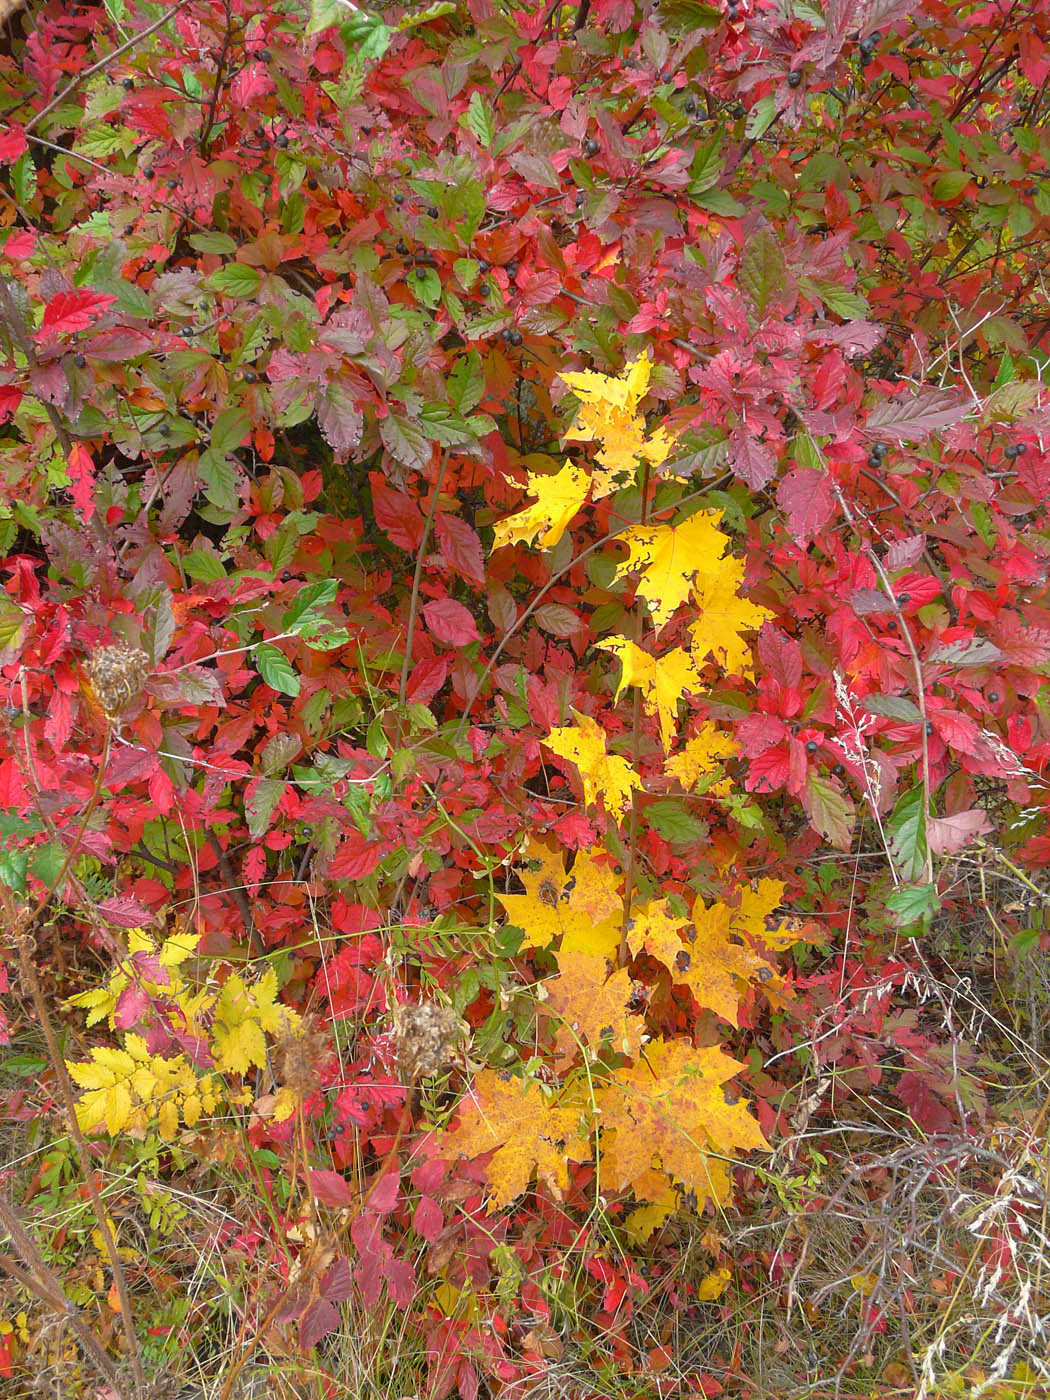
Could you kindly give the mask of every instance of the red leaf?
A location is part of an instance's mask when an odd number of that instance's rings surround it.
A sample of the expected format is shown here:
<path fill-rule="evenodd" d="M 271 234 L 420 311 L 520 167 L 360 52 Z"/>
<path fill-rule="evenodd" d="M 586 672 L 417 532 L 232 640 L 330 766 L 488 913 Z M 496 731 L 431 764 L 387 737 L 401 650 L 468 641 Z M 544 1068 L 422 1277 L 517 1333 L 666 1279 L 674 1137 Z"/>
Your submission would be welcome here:
<path fill-rule="evenodd" d="M 89 452 L 82 443 L 77 442 L 72 445 L 68 458 L 68 472 L 70 479 L 70 491 L 75 509 L 80 519 L 87 524 L 95 513 L 94 490 L 94 466 Z"/>
<path fill-rule="evenodd" d="M 366 878 L 378 865 L 386 851 L 385 845 L 371 843 L 355 828 L 350 827 L 347 831 L 343 842 L 335 852 L 329 864 L 328 873 L 331 878 L 358 880 Z"/>
<path fill-rule="evenodd" d="M 27 141 L 23 127 L 11 125 L 0 138 L 0 163 L 7 163 L 15 161 L 27 148 Z"/>
<path fill-rule="evenodd" d="M 798 544 L 808 543 L 834 514 L 835 500 L 826 474 L 818 469 L 801 467 L 788 472 L 779 483 L 777 490 L 777 504 L 787 514 L 789 530 Z"/>
<path fill-rule="evenodd" d="M 433 600 L 424 606 L 423 613 L 427 627 L 438 640 L 452 646 L 460 647 L 481 638 L 474 617 L 464 605 L 450 598 Z"/>
<path fill-rule="evenodd" d="M 978 836 L 986 834 L 993 830 L 993 826 L 986 812 L 980 809 L 968 809 L 944 818 L 930 819 L 928 826 L 928 841 L 931 852 L 937 855 L 952 854 L 962 849 Z"/>
<path fill-rule="evenodd" d="M 413 553 L 418 547 L 423 536 L 424 520 L 416 502 L 407 494 L 393 490 L 379 471 L 368 474 L 372 490 L 373 508 L 376 522 L 396 546 Z"/>
<path fill-rule="evenodd" d="M 138 901 L 130 897 L 122 896 L 115 896 L 100 903 L 97 907 L 97 912 L 109 923 L 118 927 L 133 928 L 149 925 L 153 918 L 152 912 Z"/>
<path fill-rule="evenodd" d="M 390 1214 L 396 1207 L 400 1194 L 400 1185 L 399 1174 L 395 1169 L 385 1173 L 376 1186 L 370 1189 L 367 1203 L 369 1209 L 381 1215 Z"/>
<path fill-rule="evenodd" d="M 485 580 L 483 556 L 480 539 L 474 529 L 459 517 L 441 511 L 436 520 L 435 529 L 442 556 L 447 564 L 464 579 L 482 584 Z"/>
<path fill-rule="evenodd" d="M 1 385 L 0 390 L 0 422 L 5 421 L 16 411 L 23 397 L 23 389 L 13 385 Z"/>
<path fill-rule="evenodd" d="M 45 308 L 42 325 L 38 338 L 46 332 L 53 334 L 69 333 L 87 328 L 116 300 L 112 295 L 94 292 L 86 288 L 71 292 L 60 292 L 54 296 Z"/>
<path fill-rule="evenodd" d="M 334 1208 L 347 1208 L 354 1204 L 355 1194 L 350 1184 L 339 1172 L 327 1169 L 315 1169 L 310 1171 L 309 1179 L 312 1192 L 315 1198 L 320 1204 Z"/>
<path fill-rule="evenodd" d="M 339 1313 L 332 1303 L 325 1299 L 316 1299 L 305 1309 L 299 1324 L 299 1344 L 302 1352 L 309 1352 L 323 1337 L 337 1328 L 339 1324 Z"/>
<path fill-rule="evenodd" d="M 427 705 L 436 696 L 446 683 L 451 667 L 451 658 L 447 655 L 423 659 L 414 666 L 410 675 L 406 693 L 407 699 Z"/>
<path fill-rule="evenodd" d="M 428 1243 L 434 1243 L 440 1234 L 443 1227 L 443 1213 L 437 1202 L 430 1198 L 424 1196 L 419 1199 L 413 1215 L 413 1229 L 420 1237 Z"/>

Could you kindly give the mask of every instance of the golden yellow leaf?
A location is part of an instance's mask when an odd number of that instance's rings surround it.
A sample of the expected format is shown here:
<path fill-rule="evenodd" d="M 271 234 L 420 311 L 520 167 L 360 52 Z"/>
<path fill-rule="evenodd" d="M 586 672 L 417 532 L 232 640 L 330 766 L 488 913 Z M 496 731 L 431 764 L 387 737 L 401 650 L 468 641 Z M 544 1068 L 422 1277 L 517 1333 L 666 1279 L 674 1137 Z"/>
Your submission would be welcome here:
<path fill-rule="evenodd" d="M 686 742 L 678 753 L 667 758 L 663 768 L 667 775 L 674 778 L 685 788 L 691 788 L 718 770 L 723 759 L 734 756 L 740 751 L 734 740 L 710 722 L 704 722 L 695 735 Z"/>
<path fill-rule="evenodd" d="M 527 491 L 538 498 L 533 504 L 496 524 L 494 528 L 493 549 L 516 543 L 532 543 L 539 534 L 541 547 L 548 548 L 556 544 L 585 500 L 590 486 L 590 477 L 586 470 L 568 463 L 556 474 L 547 476 L 528 473 Z"/>
<path fill-rule="evenodd" d="M 750 677 L 752 673 L 751 645 L 740 634 L 758 629 L 773 614 L 739 594 L 745 566 L 743 561 L 730 556 L 721 562 L 717 569 L 701 571 L 696 580 L 695 601 L 700 614 L 690 629 L 692 652 L 698 665 L 710 655 L 727 673 Z"/>
<path fill-rule="evenodd" d="M 697 1286 L 696 1293 L 697 1300 L 703 1302 L 714 1301 L 722 1296 L 729 1284 L 732 1274 L 728 1267 L 722 1266 L 706 1274 Z"/>
<path fill-rule="evenodd" d="M 646 1046 L 643 1059 L 630 1069 L 618 1071 L 597 1094 L 602 1126 L 614 1133 L 607 1147 L 603 1132 L 601 1169 L 603 1181 L 614 1190 L 628 1189 L 652 1169 L 653 1161 L 700 1200 L 726 1201 L 730 1194 L 729 1175 L 719 1158 L 731 1158 L 737 1150 L 769 1149 L 756 1121 L 734 1092 L 724 1086 L 743 1067 L 716 1047 L 694 1049 L 682 1041 L 655 1041 Z"/>
<path fill-rule="evenodd" d="M 652 360 L 647 356 L 639 356 L 628 363 L 622 377 L 607 376 L 595 371 L 567 372 L 559 376 L 581 402 L 581 410 L 590 407 L 618 408 L 633 413 L 648 390 L 652 368 Z M 585 434 L 573 432 L 572 436 L 584 438 Z"/>
<path fill-rule="evenodd" d="M 629 558 L 618 566 L 615 578 L 638 572 L 637 592 L 648 604 L 655 627 L 659 631 L 691 593 L 697 573 L 717 571 L 728 541 L 727 536 L 716 528 L 722 513 L 718 512 L 699 512 L 677 526 L 633 526 L 619 537 L 629 550 Z"/>
<path fill-rule="evenodd" d="M 525 894 L 497 895 L 512 923 L 523 931 L 523 947 L 544 947 L 560 937 L 562 951 L 585 951 L 597 956 L 613 956 L 618 947 L 622 903 L 619 896 L 620 880 L 606 863 L 600 863 L 601 848 L 578 853 L 570 875 L 565 872 L 565 853 L 533 838 L 523 854 L 524 864 L 515 867 L 515 873 L 525 887 Z"/>
<path fill-rule="evenodd" d="M 507 1205 L 526 1190 L 534 1175 L 560 1200 L 568 1186 L 568 1163 L 590 1160 L 591 1150 L 588 1134 L 583 1130 L 582 1104 L 569 1100 L 557 1101 L 536 1083 L 484 1070 L 477 1074 L 472 1087 L 460 1105 L 458 1127 L 442 1135 L 442 1154 L 473 1158 L 497 1149 L 486 1170 L 491 1191 L 489 1212 Z"/>
<path fill-rule="evenodd" d="M 623 1221 L 623 1228 L 629 1239 L 636 1244 L 641 1244 L 648 1240 L 658 1227 L 664 1223 L 676 1210 L 678 1202 L 676 1190 L 668 1188 L 659 1198 L 630 1212 Z"/>
<path fill-rule="evenodd" d="M 621 377 L 608 376 L 592 371 L 562 374 L 562 378 L 580 400 L 580 408 L 567 436 L 585 441 L 596 440 L 600 443 L 593 479 L 594 498 L 599 499 L 635 479 L 639 458 L 655 466 L 661 465 L 671 451 L 674 440 L 667 427 L 661 427 L 649 438 L 646 434 L 644 420 L 637 407 L 649 389 L 652 361 L 644 355 L 630 362 Z"/>
<path fill-rule="evenodd" d="M 544 1009 L 560 1014 L 562 1024 L 555 1038 L 565 1062 L 571 1061 L 582 1048 L 592 1060 L 606 1048 L 619 1055 L 635 1058 L 640 1050 L 645 1029 L 644 1019 L 627 1010 L 632 994 L 631 977 L 625 968 L 609 974 L 607 959 L 586 953 L 561 951 L 558 955 L 558 975 L 544 981 Z"/>
<path fill-rule="evenodd" d="M 607 754 L 605 733 L 593 719 L 572 709 L 578 727 L 563 727 L 554 729 L 543 742 L 555 753 L 571 762 L 578 768 L 583 783 L 585 804 L 592 807 L 600 795 L 606 810 L 618 823 L 622 822 L 631 806 L 633 791 L 643 787 L 641 778 L 625 759 Z"/>
<path fill-rule="evenodd" d="M 677 720 L 677 704 L 684 694 L 699 691 L 701 683 L 691 656 L 682 648 L 676 648 L 660 657 L 654 657 L 625 637 L 616 636 L 596 643 L 599 648 L 610 651 L 621 662 L 621 675 L 616 694 L 617 700 L 626 685 L 636 685 L 641 689 L 643 705 L 647 713 L 658 715 L 663 746 L 666 752 L 673 742 Z"/>

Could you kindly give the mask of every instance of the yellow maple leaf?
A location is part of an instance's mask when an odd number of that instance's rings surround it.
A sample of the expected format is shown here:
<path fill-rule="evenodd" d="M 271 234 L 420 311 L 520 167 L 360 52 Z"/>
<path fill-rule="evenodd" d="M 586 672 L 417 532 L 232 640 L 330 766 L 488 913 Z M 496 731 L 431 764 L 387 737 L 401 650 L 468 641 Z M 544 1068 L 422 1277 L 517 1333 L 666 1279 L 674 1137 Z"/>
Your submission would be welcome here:
<path fill-rule="evenodd" d="M 621 377 L 611 377 L 590 370 L 560 375 L 581 402 L 568 436 L 584 441 L 597 440 L 600 445 L 593 480 L 595 499 L 599 499 L 633 480 L 640 458 L 655 466 L 662 464 L 672 449 L 674 439 L 667 427 L 660 427 L 651 436 L 647 436 L 643 417 L 638 413 L 638 405 L 648 390 L 653 363 L 647 355 L 630 361 Z"/>
<path fill-rule="evenodd" d="M 660 657 L 652 656 L 625 637 L 616 636 L 596 643 L 599 648 L 609 651 L 621 662 L 621 675 L 616 694 L 617 699 L 628 684 L 641 688 L 643 705 L 647 713 L 658 715 L 664 752 L 669 750 L 674 737 L 677 720 L 677 704 L 684 694 L 699 691 L 701 683 L 691 656 L 682 648 L 676 648 Z"/>
<path fill-rule="evenodd" d="M 565 873 L 565 853 L 532 837 L 523 854 L 524 864 L 515 867 L 515 873 L 525 887 L 525 894 L 498 895 L 512 924 L 523 930 L 523 947 L 545 947 L 559 937 L 562 952 L 585 951 L 597 956 L 612 957 L 618 949 L 622 902 L 620 896 L 621 880 L 610 867 L 602 847 L 577 853 L 571 873 Z"/>
<path fill-rule="evenodd" d="M 548 548 L 558 543 L 567 527 L 586 499 L 590 485 L 590 476 L 586 470 L 567 462 L 561 471 L 551 475 L 528 474 L 527 491 L 539 498 L 531 505 L 494 525 L 493 549 L 516 543 L 532 543 L 539 534 L 541 547 Z"/>
<path fill-rule="evenodd" d="M 489 1213 L 508 1204 L 525 1191 L 534 1175 L 560 1200 L 569 1185 L 569 1161 L 584 1162 L 591 1158 L 590 1140 L 583 1126 L 582 1104 L 571 1099 L 557 1100 L 539 1084 L 485 1070 L 477 1074 L 471 1089 L 460 1105 L 458 1126 L 441 1137 L 442 1155 L 473 1158 L 497 1149 L 486 1170 L 490 1189 Z"/>
<path fill-rule="evenodd" d="M 721 561 L 717 569 L 703 571 L 697 576 L 694 597 L 700 615 L 690 628 L 691 648 L 697 665 L 710 655 L 727 673 L 750 677 L 752 673 L 751 644 L 743 640 L 742 633 L 757 630 L 773 614 L 767 609 L 753 603 L 739 593 L 745 568 L 744 561 L 730 557 Z"/>
<path fill-rule="evenodd" d="M 558 953 L 558 975 L 543 982 L 543 1009 L 558 1013 L 562 1023 L 555 1037 L 564 1063 L 570 1063 L 580 1050 L 593 1061 L 604 1049 L 634 1059 L 640 1050 L 645 1029 L 644 1019 L 627 1010 L 632 994 L 632 982 L 626 968 L 609 974 L 607 959 L 582 952 Z"/>
<path fill-rule="evenodd" d="M 212 1032 L 212 1046 L 216 1067 L 221 1071 L 244 1074 L 252 1066 L 263 1066 L 266 1062 L 266 1043 L 264 1032 L 275 1034 L 298 1027 L 302 1020 L 293 1010 L 276 1002 L 278 977 L 271 968 L 250 988 L 238 974 L 231 974 L 225 981 L 215 1004 Z"/>
<path fill-rule="evenodd" d="M 607 754 L 605 733 L 593 719 L 573 709 L 572 713 L 578 726 L 554 728 L 543 742 L 554 752 L 577 766 L 583 783 L 585 804 L 590 807 L 601 797 L 606 810 L 618 823 L 622 822 L 631 806 L 633 791 L 643 787 L 641 778 L 625 759 Z"/>
<path fill-rule="evenodd" d="M 685 788 L 693 788 L 704 779 L 710 777 L 720 768 L 721 760 L 736 755 L 739 751 L 736 741 L 709 722 L 704 722 L 693 737 L 686 742 L 678 753 L 667 758 L 663 768 L 667 775 L 674 778 Z M 719 785 L 709 790 L 718 794 Z"/>
<path fill-rule="evenodd" d="M 650 1173 L 656 1160 L 661 1169 L 702 1200 L 725 1202 L 730 1196 L 730 1179 L 721 1159 L 731 1159 L 738 1150 L 768 1150 L 768 1144 L 755 1121 L 733 1091 L 724 1087 L 743 1066 L 716 1047 L 694 1049 L 682 1041 L 655 1041 L 646 1046 L 644 1058 L 631 1068 L 618 1071 L 596 1095 L 603 1127 L 601 1169 L 603 1182 L 617 1190 L 629 1189 Z M 606 1144 L 606 1130 L 612 1133 Z"/>
<path fill-rule="evenodd" d="M 638 572 L 637 592 L 648 604 L 655 627 L 659 631 L 692 592 L 697 573 L 717 571 L 729 538 L 717 528 L 723 512 L 697 512 L 678 526 L 633 526 L 619 537 L 629 550 L 629 558 L 618 565 L 615 578 Z"/>
<path fill-rule="evenodd" d="M 636 1244 L 641 1244 L 647 1241 L 659 1226 L 663 1224 L 675 1211 L 678 1205 L 677 1192 L 669 1186 L 658 1198 L 630 1212 L 623 1221 L 623 1228 L 628 1237 Z"/>

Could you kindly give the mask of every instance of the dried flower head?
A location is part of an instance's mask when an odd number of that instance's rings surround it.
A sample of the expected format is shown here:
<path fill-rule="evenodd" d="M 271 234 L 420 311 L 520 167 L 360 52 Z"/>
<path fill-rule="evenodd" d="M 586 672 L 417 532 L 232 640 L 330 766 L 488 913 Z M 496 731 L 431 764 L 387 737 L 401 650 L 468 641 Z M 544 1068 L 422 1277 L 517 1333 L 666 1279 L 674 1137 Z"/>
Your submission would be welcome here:
<path fill-rule="evenodd" d="M 278 1081 L 301 1100 L 321 1087 L 321 1070 L 331 1054 L 331 1040 L 327 1030 L 317 1023 L 303 1022 L 300 1026 L 288 1029 L 274 1041 L 273 1058 Z"/>
<path fill-rule="evenodd" d="M 119 644 L 95 649 L 84 662 L 83 669 L 90 696 L 99 706 L 107 718 L 114 719 L 129 707 L 142 691 L 149 670 L 149 658 L 141 649 Z"/>
<path fill-rule="evenodd" d="M 449 1063 L 457 1046 L 467 1036 L 468 1028 L 450 1007 L 431 1002 L 395 1006 L 393 1014 L 394 1029 L 399 1065 L 408 1082 L 412 1083 L 441 1073 Z"/>

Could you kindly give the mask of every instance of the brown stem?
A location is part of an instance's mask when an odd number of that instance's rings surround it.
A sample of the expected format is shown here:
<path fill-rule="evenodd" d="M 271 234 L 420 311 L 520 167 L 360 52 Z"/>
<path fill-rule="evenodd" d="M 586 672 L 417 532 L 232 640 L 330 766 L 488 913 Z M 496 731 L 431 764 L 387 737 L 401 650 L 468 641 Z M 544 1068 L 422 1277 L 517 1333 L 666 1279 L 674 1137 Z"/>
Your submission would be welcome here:
<path fill-rule="evenodd" d="M 68 1319 L 84 1350 L 92 1359 L 111 1387 L 120 1394 L 117 1370 L 99 1338 L 89 1327 L 79 1309 L 67 1296 L 60 1281 L 46 1263 L 13 1204 L 4 1193 L 0 1192 L 0 1222 L 6 1230 L 29 1272 L 20 1268 L 7 1254 L 0 1254 L 0 1269 L 21 1286 L 39 1299 L 56 1313 Z"/>
<path fill-rule="evenodd" d="M 436 514 L 437 504 L 448 463 L 449 455 L 447 449 L 442 455 L 440 466 L 434 486 L 433 495 L 424 524 L 423 531 L 417 553 L 410 600 L 405 653 L 402 665 L 399 690 L 399 706 L 402 710 L 406 703 L 408 678 L 411 665 L 412 647 L 415 624 L 418 612 L 421 579 L 429 534 Z M 401 720 L 398 716 L 399 740 Z"/>

